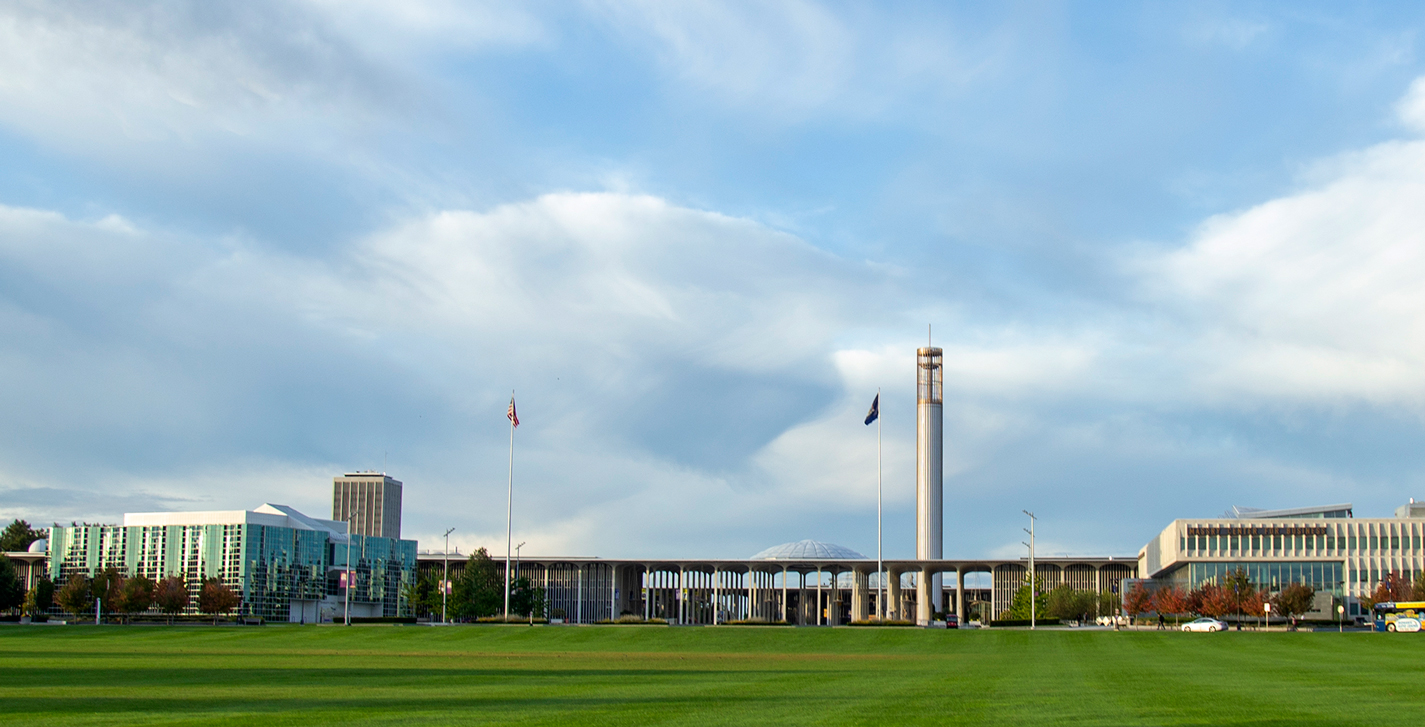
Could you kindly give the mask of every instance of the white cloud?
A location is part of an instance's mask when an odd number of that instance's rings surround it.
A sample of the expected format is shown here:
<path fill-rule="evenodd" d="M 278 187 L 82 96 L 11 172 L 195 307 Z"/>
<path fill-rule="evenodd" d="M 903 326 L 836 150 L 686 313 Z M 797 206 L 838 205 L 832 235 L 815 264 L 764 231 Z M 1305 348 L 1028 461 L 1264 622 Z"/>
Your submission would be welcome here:
<path fill-rule="evenodd" d="M 1425 75 L 1413 81 L 1406 94 L 1396 105 L 1397 114 L 1401 121 L 1416 132 L 1425 132 Z"/>
<path fill-rule="evenodd" d="M 8 3 L 0 11 L 0 121 L 54 146 L 107 157 L 131 153 L 130 146 L 160 142 L 192 147 L 209 138 L 278 137 L 296 134 L 315 142 L 303 127 L 324 116 L 327 122 L 356 123 L 375 114 L 377 105 L 400 97 L 403 91 L 390 75 L 367 61 L 362 52 L 300 7 L 272 4 L 99 3 L 84 5 Z"/>
<path fill-rule="evenodd" d="M 588 3 L 592 10 L 621 30 L 638 46 L 646 46 L 668 74 L 700 96 L 710 93 L 726 105 L 772 119 L 800 121 L 815 112 L 830 112 L 858 118 L 878 116 L 894 105 L 903 123 L 906 103 L 919 104 L 939 98 L 983 74 L 1003 53 L 1005 41 L 992 31 L 971 46 L 959 37 L 958 29 L 935 17 L 916 15 L 888 19 L 869 12 L 833 12 L 822 4 L 798 0 L 774 3 L 683 2 Z"/>
<path fill-rule="evenodd" d="M 1333 178 L 1304 191 L 1205 222 L 1190 245 L 1153 263 L 1149 281 L 1159 299 L 1190 316 L 1198 331 L 1183 349 L 1202 387 L 1224 400 L 1363 401 L 1381 405 L 1425 403 L 1425 290 L 1418 281 L 1425 279 L 1425 142 L 1386 143 L 1335 162 Z"/>

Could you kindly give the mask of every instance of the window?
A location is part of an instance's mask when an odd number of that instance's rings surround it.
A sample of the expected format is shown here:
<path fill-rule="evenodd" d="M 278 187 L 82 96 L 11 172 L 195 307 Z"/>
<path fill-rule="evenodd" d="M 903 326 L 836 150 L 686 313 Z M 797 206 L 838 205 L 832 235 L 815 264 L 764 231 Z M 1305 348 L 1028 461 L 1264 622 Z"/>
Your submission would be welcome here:
<path fill-rule="evenodd" d="M 1334 535 L 1326 535 L 1326 551 L 1334 551 L 1336 548 L 1336 539 Z"/>
<path fill-rule="evenodd" d="M 1262 540 L 1260 535 L 1254 535 L 1251 539 L 1251 548 L 1254 550 L 1261 550 L 1261 540 Z"/>
<path fill-rule="evenodd" d="M 1272 539 L 1273 541 L 1273 545 L 1272 549 L 1278 551 L 1282 549 L 1282 535 L 1274 535 Z"/>
<path fill-rule="evenodd" d="M 1373 551 L 1378 549 L 1378 538 L 1375 534 L 1371 534 L 1368 541 L 1369 545 L 1369 549 Z"/>
<path fill-rule="evenodd" d="M 1400 550 L 1400 538 L 1396 535 L 1390 535 L 1390 550 Z"/>
<path fill-rule="evenodd" d="M 1230 550 L 1235 551 L 1239 550 L 1240 546 L 1240 537 L 1236 535 L 1230 536 Z"/>

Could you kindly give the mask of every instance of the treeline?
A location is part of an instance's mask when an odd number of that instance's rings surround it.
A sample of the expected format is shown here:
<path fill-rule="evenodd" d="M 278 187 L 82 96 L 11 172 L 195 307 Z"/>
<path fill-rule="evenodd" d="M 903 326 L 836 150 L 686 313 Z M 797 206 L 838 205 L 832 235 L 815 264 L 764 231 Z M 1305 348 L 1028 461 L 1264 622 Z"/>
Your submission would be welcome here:
<path fill-rule="evenodd" d="M 1083 622 L 1092 621 L 1100 616 L 1115 615 L 1117 607 L 1117 600 L 1113 593 L 1074 589 L 1066 584 L 1047 591 L 1037 587 L 1034 602 L 1034 614 L 1037 618 L 1071 620 Z M 1009 620 L 1027 620 L 1031 619 L 1030 598 L 1030 589 L 1027 583 L 1015 593 L 1007 610 L 1001 613 L 997 618 Z"/>
<path fill-rule="evenodd" d="M 497 565 L 484 548 L 480 548 L 466 560 L 462 573 L 452 581 L 445 606 L 447 617 L 455 621 L 468 621 L 502 615 L 504 607 L 504 580 Z M 408 585 L 405 590 L 406 597 L 418 617 L 440 619 L 442 611 L 442 596 L 438 572 L 421 576 L 414 584 Z M 543 588 L 533 586 L 525 576 L 512 580 L 510 588 L 510 617 L 542 618 L 546 616 L 547 598 Z"/>
<path fill-rule="evenodd" d="M 1261 618 L 1268 614 L 1267 604 L 1272 615 L 1294 620 L 1311 609 L 1316 591 L 1310 586 L 1298 583 L 1290 584 L 1274 595 L 1266 589 L 1259 589 L 1249 579 L 1245 569 L 1240 568 L 1228 574 L 1220 583 L 1207 582 L 1192 590 L 1173 585 L 1153 590 L 1145 589 L 1141 583 L 1124 596 L 1124 609 L 1131 617 L 1153 612 L 1166 616 L 1173 616 L 1177 622 L 1184 616 L 1206 616 L 1219 619 L 1231 616 Z"/>
<path fill-rule="evenodd" d="M 101 617 L 107 614 L 123 622 L 155 610 L 167 616 L 171 623 L 173 616 L 185 611 L 191 604 L 190 590 L 186 579 L 179 574 L 156 581 L 141 575 L 126 577 L 116 568 L 112 566 L 101 571 L 91 578 L 82 573 L 72 575 L 54 597 L 60 608 L 78 618 L 93 617 L 97 610 Z M 232 611 L 241 604 L 241 596 L 216 578 L 201 580 L 197 605 L 199 612 L 212 616 L 216 624 L 219 617 Z"/>

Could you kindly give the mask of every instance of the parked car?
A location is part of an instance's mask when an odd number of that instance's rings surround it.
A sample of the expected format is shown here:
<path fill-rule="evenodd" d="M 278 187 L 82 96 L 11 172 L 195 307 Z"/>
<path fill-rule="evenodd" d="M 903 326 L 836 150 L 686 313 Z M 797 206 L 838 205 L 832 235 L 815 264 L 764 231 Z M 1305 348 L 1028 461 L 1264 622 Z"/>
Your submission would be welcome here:
<path fill-rule="evenodd" d="M 958 629 L 959 627 L 958 615 L 954 614 L 947 614 L 944 619 L 946 628 L 951 629 Z"/>
<path fill-rule="evenodd" d="M 1228 627 L 1226 623 L 1209 617 L 1203 617 L 1182 625 L 1181 630 L 1185 632 L 1202 632 L 1225 631 Z"/>

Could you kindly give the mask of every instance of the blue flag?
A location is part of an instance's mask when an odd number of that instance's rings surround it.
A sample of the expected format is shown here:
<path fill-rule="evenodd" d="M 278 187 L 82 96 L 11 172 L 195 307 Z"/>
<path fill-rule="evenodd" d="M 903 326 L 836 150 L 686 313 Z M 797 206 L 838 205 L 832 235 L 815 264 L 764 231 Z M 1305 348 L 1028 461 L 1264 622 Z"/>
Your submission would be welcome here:
<path fill-rule="evenodd" d="M 864 424 L 868 425 L 877 420 L 879 416 L 879 392 L 873 401 L 873 403 L 865 419 Z"/>

